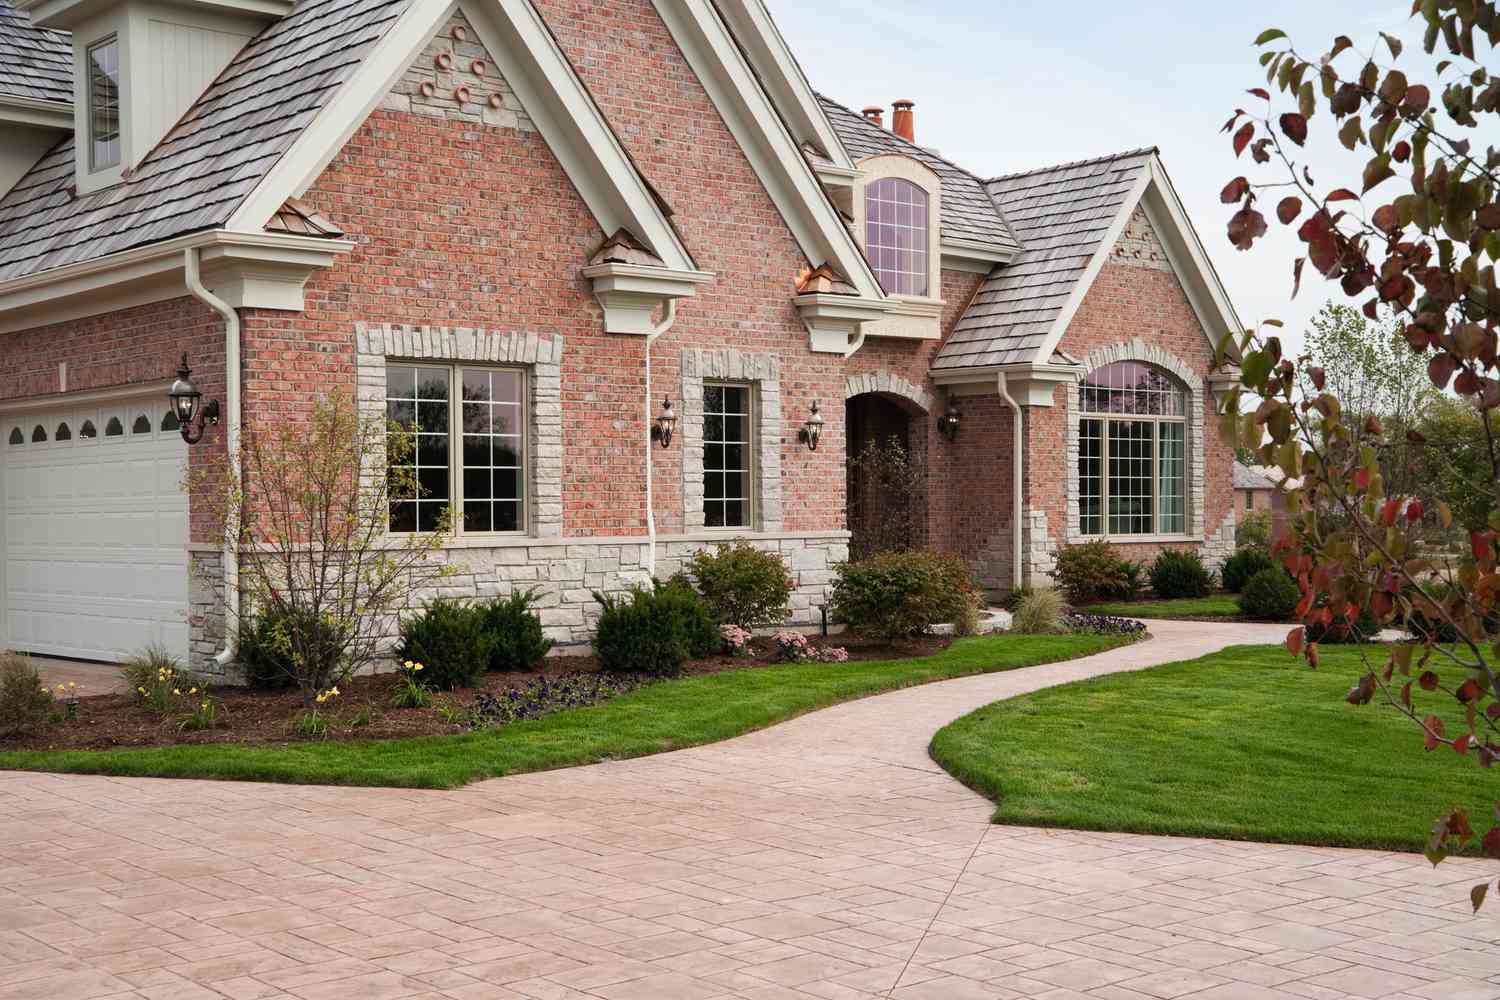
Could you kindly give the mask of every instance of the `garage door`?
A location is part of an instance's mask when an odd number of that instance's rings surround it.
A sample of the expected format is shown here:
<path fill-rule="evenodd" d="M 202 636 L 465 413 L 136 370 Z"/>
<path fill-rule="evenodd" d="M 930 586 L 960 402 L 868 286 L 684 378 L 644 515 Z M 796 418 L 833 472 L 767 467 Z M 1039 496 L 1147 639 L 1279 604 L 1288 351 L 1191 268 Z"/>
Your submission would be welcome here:
<path fill-rule="evenodd" d="M 35 653 L 115 662 L 153 643 L 186 659 L 189 643 L 187 616 L 187 500 L 181 488 L 188 450 L 159 396 L 0 415 L 0 646 Z"/>

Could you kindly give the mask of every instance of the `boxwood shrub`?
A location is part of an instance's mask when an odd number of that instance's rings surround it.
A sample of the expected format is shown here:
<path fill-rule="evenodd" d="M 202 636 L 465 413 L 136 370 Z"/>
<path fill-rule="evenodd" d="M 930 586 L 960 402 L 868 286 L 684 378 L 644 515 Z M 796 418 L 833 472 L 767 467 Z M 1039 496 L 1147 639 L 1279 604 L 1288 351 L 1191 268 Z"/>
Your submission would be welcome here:
<path fill-rule="evenodd" d="M 713 613 L 683 577 L 664 584 L 658 582 L 652 589 L 636 588 L 622 596 L 595 593 L 594 597 L 603 607 L 594 641 L 595 650 L 601 669 L 617 673 L 643 673 L 659 677 L 677 676 L 688 658 L 708 656 L 719 647 L 721 640 Z"/>
<path fill-rule="evenodd" d="M 731 544 L 720 544 L 713 550 L 699 550 L 685 567 L 699 593 L 720 622 L 748 629 L 776 627 L 784 623 L 789 614 L 789 601 L 795 584 L 780 554 L 760 551 L 744 540 Z"/>
<path fill-rule="evenodd" d="M 483 607 L 464 604 L 445 598 L 436 598 L 427 602 L 420 613 L 401 622 L 398 654 L 401 659 L 418 662 L 424 665 L 423 681 L 434 687 L 447 690 L 475 686 L 490 666 L 496 644 L 495 637 L 486 626 L 486 611 Z"/>
<path fill-rule="evenodd" d="M 1196 598 L 1206 596 L 1213 588 L 1213 573 L 1209 571 L 1196 551 L 1168 549 L 1161 551 L 1152 564 L 1149 572 L 1152 589 L 1160 599 Z"/>
<path fill-rule="evenodd" d="M 494 598 L 480 606 L 484 627 L 494 640 L 489 666 L 490 670 L 500 672 L 529 672 L 539 666 L 553 646 L 553 641 L 545 637 L 539 615 L 533 609 L 538 593 L 536 588 L 523 591 L 517 591 L 504 598 Z"/>
<path fill-rule="evenodd" d="M 1096 540 L 1063 548 L 1058 554 L 1055 567 L 1051 575 L 1070 603 L 1076 606 L 1101 601 L 1134 599 L 1139 583 L 1139 569 L 1105 541 Z"/>
<path fill-rule="evenodd" d="M 1298 584 L 1280 567 L 1271 567 L 1260 571 L 1250 578 L 1241 591 L 1238 602 L 1241 613 L 1248 618 L 1267 621 L 1286 621 L 1291 618 L 1301 598 Z"/>
<path fill-rule="evenodd" d="M 857 632 L 868 634 L 890 642 L 924 633 L 936 624 L 956 622 L 966 613 L 965 605 L 975 600 L 973 583 L 968 567 L 957 557 L 930 551 L 884 553 L 859 562 L 838 565 L 831 604 L 834 617 Z"/>
<path fill-rule="evenodd" d="M 1221 570 L 1221 577 L 1224 588 L 1232 593 L 1240 593 L 1245 585 L 1254 575 L 1262 570 L 1276 565 L 1267 552 L 1260 548 L 1249 547 L 1239 549 L 1226 560 Z"/>

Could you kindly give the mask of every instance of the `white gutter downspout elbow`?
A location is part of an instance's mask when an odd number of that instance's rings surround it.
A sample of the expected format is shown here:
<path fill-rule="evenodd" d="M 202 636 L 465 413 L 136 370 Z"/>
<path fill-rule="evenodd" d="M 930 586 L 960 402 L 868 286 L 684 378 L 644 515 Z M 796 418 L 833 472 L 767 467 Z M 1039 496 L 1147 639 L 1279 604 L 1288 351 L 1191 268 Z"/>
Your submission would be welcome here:
<path fill-rule="evenodd" d="M 238 488 L 241 475 L 239 445 L 242 419 L 241 408 L 241 390 L 240 320 L 236 311 L 206 289 L 201 281 L 199 248 L 191 247 L 184 251 L 185 283 L 190 293 L 223 317 L 225 324 L 225 382 L 226 412 L 224 421 L 226 450 L 232 482 Z M 225 613 L 225 646 L 214 658 L 221 669 L 235 658 L 234 630 L 237 626 L 240 608 L 238 551 L 234 539 L 226 537 L 222 551 Z"/>
<path fill-rule="evenodd" d="M 677 299 L 667 299 L 663 318 L 647 336 L 645 348 L 645 415 L 646 419 L 645 458 L 645 494 L 648 547 L 645 564 L 648 585 L 655 578 L 657 533 L 654 515 L 652 440 L 650 430 L 653 422 L 652 409 L 654 402 L 651 377 L 651 348 L 656 339 L 671 329 L 675 322 L 677 307 Z"/>
<path fill-rule="evenodd" d="M 1006 374 L 1002 371 L 997 374 L 997 391 L 1013 415 L 1013 466 L 1012 470 L 1013 516 L 1013 542 L 1012 589 L 1018 588 L 1023 585 L 1022 577 L 1023 565 L 1022 549 L 1023 539 L 1023 469 L 1022 452 L 1024 440 L 1021 408 L 1009 393 Z"/>

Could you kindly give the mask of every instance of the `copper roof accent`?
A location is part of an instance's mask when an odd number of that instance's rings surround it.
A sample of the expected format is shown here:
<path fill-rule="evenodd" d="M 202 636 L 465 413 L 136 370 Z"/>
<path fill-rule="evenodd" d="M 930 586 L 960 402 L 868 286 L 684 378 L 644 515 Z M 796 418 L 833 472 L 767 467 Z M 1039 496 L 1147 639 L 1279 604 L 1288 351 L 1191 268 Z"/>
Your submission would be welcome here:
<path fill-rule="evenodd" d="M 810 266 L 804 267 L 797 277 L 795 284 L 799 294 L 818 294 L 859 295 L 858 290 L 826 263 L 815 268 Z"/>
<path fill-rule="evenodd" d="M 627 230 L 622 228 L 609 237 L 590 257 L 589 265 L 612 263 L 648 266 L 665 267 L 665 263 Z"/>
<path fill-rule="evenodd" d="M 306 203 L 296 198 L 289 198 L 265 226 L 266 231 L 333 239 L 346 235 L 333 222 Z"/>

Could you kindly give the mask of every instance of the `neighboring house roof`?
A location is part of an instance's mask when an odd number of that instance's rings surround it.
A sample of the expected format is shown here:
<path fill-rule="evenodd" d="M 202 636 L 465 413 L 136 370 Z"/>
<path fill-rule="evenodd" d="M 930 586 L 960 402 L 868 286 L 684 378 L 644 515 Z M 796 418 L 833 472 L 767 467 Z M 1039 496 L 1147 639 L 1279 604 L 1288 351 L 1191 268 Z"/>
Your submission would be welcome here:
<path fill-rule="evenodd" d="M 71 104 L 73 99 L 72 50 L 70 36 L 65 33 L 35 27 L 27 14 L 16 11 L 9 0 L 0 0 L 0 96 Z"/>
<path fill-rule="evenodd" d="M 1018 257 L 999 268 L 985 281 L 934 361 L 934 370 L 1031 362 L 1035 359 L 1129 201 L 1149 173 L 1156 150 L 1148 148 L 1000 177 L 988 182 L 988 187 L 1024 248 Z"/>
<path fill-rule="evenodd" d="M 1276 483 L 1271 480 L 1259 466 L 1248 466 L 1236 460 L 1233 465 L 1233 488 L 1237 490 L 1276 490 Z"/>
<path fill-rule="evenodd" d="M 937 173 L 942 183 L 941 214 L 942 234 L 945 238 L 979 242 L 1000 251 L 1016 252 L 1025 241 L 1024 235 L 1020 240 L 979 178 L 937 154 L 907 141 L 839 103 L 820 96 L 820 100 L 836 133 L 855 162 L 870 156 L 893 154 L 911 157 Z"/>
<path fill-rule="evenodd" d="M 74 140 L 68 139 L 44 157 L 0 202 L 0 281 L 223 225 L 404 10 L 412 0 L 306 0 L 247 44 L 170 133 L 135 168 L 128 181 L 82 196 L 74 194 Z M 71 55 L 64 74 L 71 80 Z"/>

